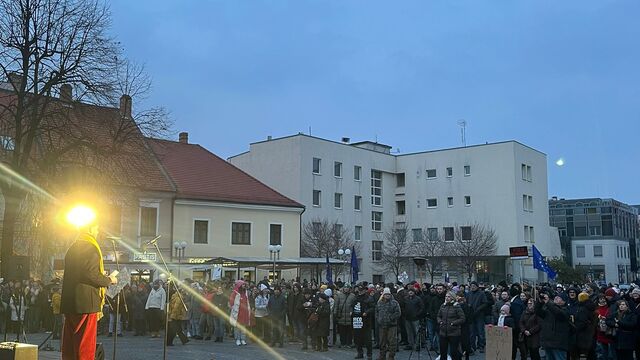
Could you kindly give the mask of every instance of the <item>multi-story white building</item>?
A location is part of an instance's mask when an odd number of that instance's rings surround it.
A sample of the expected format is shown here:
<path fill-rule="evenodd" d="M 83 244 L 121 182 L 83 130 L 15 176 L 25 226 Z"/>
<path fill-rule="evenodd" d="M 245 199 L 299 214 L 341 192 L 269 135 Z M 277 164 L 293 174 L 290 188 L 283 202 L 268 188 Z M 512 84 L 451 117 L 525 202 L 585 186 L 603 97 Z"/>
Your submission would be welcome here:
<path fill-rule="evenodd" d="M 381 235 L 383 231 L 400 226 L 416 231 L 423 228 L 448 240 L 455 228 L 477 223 L 494 229 L 498 238 L 497 255 L 480 263 L 478 276 L 490 281 L 502 279 L 538 278 L 537 272 L 533 270 L 530 259 L 522 263 L 508 261 L 509 247 L 535 244 L 545 256 L 560 250 L 556 231 L 549 231 L 546 155 L 536 150 L 514 141 L 408 154 L 391 154 L 391 147 L 374 142 L 342 143 L 300 134 L 292 136 L 252 143 L 249 151 L 229 158 L 230 162 L 287 196 L 305 205 L 307 210 L 303 215 L 303 224 L 318 218 L 334 221 L 352 229 L 353 238 L 361 244 L 360 263 L 361 279 L 370 281 L 393 280 L 376 263 L 383 245 Z M 446 269 L 453 281 L 460 270 L 450 267 Z M 409 267 L 408 274 L 415 274 L 415 269 Z"/>

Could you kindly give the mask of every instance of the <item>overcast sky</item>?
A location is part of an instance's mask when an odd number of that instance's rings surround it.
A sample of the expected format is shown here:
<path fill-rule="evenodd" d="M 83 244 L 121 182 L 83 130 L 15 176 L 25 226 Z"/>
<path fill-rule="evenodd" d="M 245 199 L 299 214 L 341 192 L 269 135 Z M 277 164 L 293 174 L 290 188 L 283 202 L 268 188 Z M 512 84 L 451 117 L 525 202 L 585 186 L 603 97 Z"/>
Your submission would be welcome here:
<path fill-rule="evenodd" d="M 202 1 L 114 0 L 111 4 L 114 33 L 131 59 L 145 64 L 155 83 L 149 104 L 168 107 L 179 131 L 189 131 L 191 143 L 199 143 L 224 158 L 247 150 L 251 142 L 303 132 L 337 141 L 345 135 L 355 141 L 377 139 L 403 153 L 460 146 L 459 118 L 467 121 L 467 144 L 516 140 L 548 154 L 549 196 L 574 197 L 613 197 L 626 203 L 640 203 L 640 28 L 638 1 L 370 1 L 254 1 L 244 0 Z M 565 158 L 565 167 L 555 166 L 556 159 Z"/>

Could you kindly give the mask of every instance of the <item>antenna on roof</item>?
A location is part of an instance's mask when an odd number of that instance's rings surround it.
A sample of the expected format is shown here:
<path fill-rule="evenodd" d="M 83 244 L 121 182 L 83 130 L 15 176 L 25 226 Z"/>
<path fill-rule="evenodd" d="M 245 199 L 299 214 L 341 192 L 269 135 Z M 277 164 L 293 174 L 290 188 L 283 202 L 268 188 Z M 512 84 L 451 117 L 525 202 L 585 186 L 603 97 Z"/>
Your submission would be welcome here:
<path fill-rule="evenodd" d="M 461 139 L 463 147 L 466 147 L 466 128 L 467 124 L 466 120 L 462 119 L 461 119 L 457 121 L 457 123 L 461 128 Z"/>
<path fill-rule="evenodd" d="M 312 130 L 311 126 L 309 126 L 308 133 L 311 137 L 312 134 Z"/>

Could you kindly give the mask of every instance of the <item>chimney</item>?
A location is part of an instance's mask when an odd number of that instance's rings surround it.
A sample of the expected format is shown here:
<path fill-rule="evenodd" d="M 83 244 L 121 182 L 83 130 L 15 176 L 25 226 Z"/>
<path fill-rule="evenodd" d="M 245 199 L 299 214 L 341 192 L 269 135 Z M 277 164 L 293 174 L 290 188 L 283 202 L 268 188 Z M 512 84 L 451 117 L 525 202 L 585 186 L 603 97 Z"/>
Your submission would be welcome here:
<path fill-rule="evenodd" d="M 22 75 L 16 72 L 10 72 L 8 75 L 8 79 L 9 83 L 13 86 L 16 91 L 19 91 L 21 87 L 22 83 Z"/>
<path fill-rule="evenodd" d="M 350 142 L 350 138 L 348 137 L 342 137 L 341 142 L 342 140 L 342 143 L 348 144 Z"/>
<path fill-rule="evenodd" d="M 188 132 L 180 132 L 179 135 L 179 142 L 184 144 L 188 144 Z"/>
<path fill-rule="evenodd" d="M 120 97 L 120 112 L 123 117 L 127 118 L 131 118 L 132 108 L 132 100 L 130 96 L 125 94 Z"/>
<path fill-rule="evenodd" d="M 67 102 L 71 102 L 72 100 L 72 86 L 69 84 L 64 84 L 60 87 L 60 91 L 59 96 L 61 100 Z"/>

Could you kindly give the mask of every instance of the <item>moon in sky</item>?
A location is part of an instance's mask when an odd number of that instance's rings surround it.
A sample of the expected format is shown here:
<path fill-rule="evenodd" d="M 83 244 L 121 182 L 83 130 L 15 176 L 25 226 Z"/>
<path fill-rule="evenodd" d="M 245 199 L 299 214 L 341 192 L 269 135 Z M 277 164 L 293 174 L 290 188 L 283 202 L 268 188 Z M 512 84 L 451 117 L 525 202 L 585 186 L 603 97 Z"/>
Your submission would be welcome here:
<path fill-rule="evenodd" d="M 556 165 L 561 167 L 562 166 L 566 163 L 565 162 L 563 158 L 559 158 L 556 162 Z"/>

